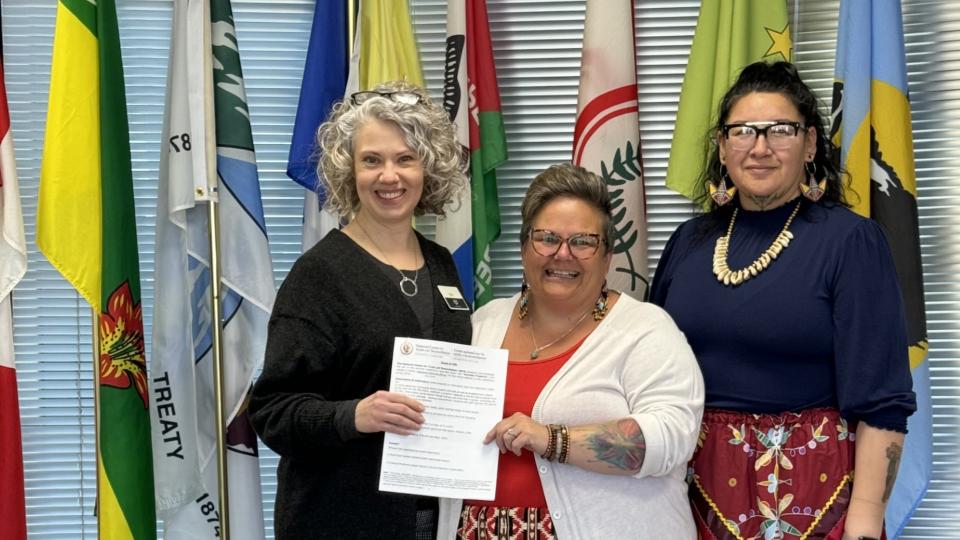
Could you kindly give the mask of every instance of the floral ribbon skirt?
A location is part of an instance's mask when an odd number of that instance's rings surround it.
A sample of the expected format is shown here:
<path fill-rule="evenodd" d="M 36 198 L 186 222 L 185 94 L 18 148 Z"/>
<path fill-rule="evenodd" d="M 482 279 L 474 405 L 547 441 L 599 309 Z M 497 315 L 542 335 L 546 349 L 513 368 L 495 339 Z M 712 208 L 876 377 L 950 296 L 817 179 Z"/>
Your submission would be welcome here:
<path fill-rule="evenodd" d="M 835 409 L 822 408 L 775 415 L 758 415 L 708 409 L 705 413 L 697 448 L 691 463 L 691 502 L 700 537 L 705 540 L 839 539 L 842 534 L 844 516 L 849 503 L 854 462 L 854 434 Z"/>

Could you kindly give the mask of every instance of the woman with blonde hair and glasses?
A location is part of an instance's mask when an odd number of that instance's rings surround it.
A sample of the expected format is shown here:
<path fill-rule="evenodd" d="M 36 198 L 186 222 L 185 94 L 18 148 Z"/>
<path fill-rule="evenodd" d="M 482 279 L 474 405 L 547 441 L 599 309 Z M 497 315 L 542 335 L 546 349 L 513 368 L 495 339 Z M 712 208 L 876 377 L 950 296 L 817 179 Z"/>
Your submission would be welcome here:
<path fill-rule="evenodd" d="M 276 538 L 392 538 L 411 539 L 434 538 L 436 523 L 436 499 L 378 492 L 378 476 L 384 433 L 411 434 L 423 424 L 424 404 L 406 395 L 387 391 L 394 339 L 399 336 L 468 343 L 470 338 L 469 312 L 462 297 L 458 275 L 450 254 L 412 229 L 412 216 L 428 213 L 441 214 L 465 182 L 461 151 L 447 114 L 419 88 L 405 83 L 388 83 L 337 104 L 318 134 L 327 207 L 349 223 L 341 230 L 333 230 L 296 262 L 280 289 L 271 318 L 263 373 L 254 386 L 250 406 L 251 419 L 262 440 L 280 456 L 275 517 Z"/>
<path fill-rule="evenodd" d="M 474 345 L 505 348 L 509 353 L 504 419 L 491 428 L 485 442 L 501 449 L 495 501 L 441 500 L 440 538 L 489 539 L 525 538 L 598 539 L 620 538 L 693 540 L 696 534 L 686 496 L 686 464 L 693 451 L 703 403 L 703 381 L 686 340 L 663 310 L 608 289 L 604 281 L 611 262 L 614 230 L 609 193 L 602 179 L 580 167 L 565 164 L 550 167 L 534 179 L 522 204 L 521 249 L 524 278 L 519 295 L 489 303 L 474 314 Z"/>

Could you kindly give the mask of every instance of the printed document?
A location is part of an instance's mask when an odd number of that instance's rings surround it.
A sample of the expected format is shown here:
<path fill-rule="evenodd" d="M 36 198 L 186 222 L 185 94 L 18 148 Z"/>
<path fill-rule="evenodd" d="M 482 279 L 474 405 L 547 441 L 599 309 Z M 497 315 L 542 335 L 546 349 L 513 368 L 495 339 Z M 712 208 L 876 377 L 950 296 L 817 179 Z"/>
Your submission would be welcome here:
<path fill-rule="evenodd" d="M 385 433 L 379 490 L 440 497 L 487 500 L 495 499 L 499 451 L 496 444 L 483 444 L 484 436 L 502 419 L 507 365 L 507 350 L 482 348 L 439 341 L 399 337 L 395 339 L 390 391 L 406 394 L 423 403 L 425 421 L 418 432 L 407 436 Z"/>

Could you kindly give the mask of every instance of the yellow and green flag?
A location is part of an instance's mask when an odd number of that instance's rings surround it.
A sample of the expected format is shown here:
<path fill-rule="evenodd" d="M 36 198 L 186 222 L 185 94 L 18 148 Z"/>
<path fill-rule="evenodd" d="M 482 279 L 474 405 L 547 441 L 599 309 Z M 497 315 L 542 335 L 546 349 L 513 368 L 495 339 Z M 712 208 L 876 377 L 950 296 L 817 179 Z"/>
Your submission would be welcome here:
<path fill-rule="evenodd" d="M 689 198 L 695 197 L 697 183 L 706 163 L 708 133 L 715 120 L 716 110 L 723 95 L 746 65 L 761 60 L 773 62 L 791 60 L 792 44 L 785 0 L 711 0 L 702 2 L 695 33 L 681 92 L 675 129 L 669 158 L 666 182 L 668 187 Z"/>
<path fill-rule="evenodd" d="M 118 28 L 114 0 L 58 0 L 46 129 L 42 162 L 36 240 L 41 251 L 90 304 L 97 315 L 99 344 L 98 433 L 98 537 L 102 539 L 155 539 L 156 527 L 144 342 L 129 139 Z"/>

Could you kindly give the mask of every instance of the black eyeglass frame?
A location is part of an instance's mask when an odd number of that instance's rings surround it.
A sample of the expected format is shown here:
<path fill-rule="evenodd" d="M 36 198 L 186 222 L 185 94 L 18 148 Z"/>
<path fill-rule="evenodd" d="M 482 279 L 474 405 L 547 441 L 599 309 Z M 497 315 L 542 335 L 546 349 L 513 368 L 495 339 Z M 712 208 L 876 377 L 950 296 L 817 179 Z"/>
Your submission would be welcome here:
<path fill-rule="evenodd" d="M 798 136 L 802 131 L 806 131 L 807 127 L 800 122 L 792 121 L 770 121 L 766 122 L 748 122 L 725 124 L 721 127 L 722 134 L 725 140 L 730 141 L 729 130 L 740 127 L 748 127 L 756 131 L 756 133 L 753 139 L 754 145 L 758 138 L 762 135 L 769 141 L 767 137 L 767 131 L 775 126 L 786 125 L 794 128 L 794 132 L 793 137 Z"/>
<path fill-rule="evenodd" d="M 351 94 L 350 99 L 352 104 L 358 106 L 365 102 L 377 97 L 381 97 L 400 104 L 413 106 L 421 104 L 425 98 L 416 92 L 406 90 L 394 91 L 383 91 L 369 90 L 367 91 L 361 91 Z M 398 96 L 408 97 L 412 97 L 416 100 L 406 101 L 397 98 Z"/>
<path fill-rule="evenodd" d="M 606 241 L 600 234 L 594 233 L 577 233 L 566 238 L 548 229 L 531 229 L 528 234 L 528 238 L 531 243 L 531 248 L 538 254 L 545 257 L 551 257 L 558 253 L 562 245 L 566 244 L 569 252 L 571 256 L 579 260 L 586 260 L 591 258 L 596 255 L 601 245 L 605 245 Z M 580 257 L 575 254 L 570 245 L 572 239 L 587 237 L 595 238 L 597 242 L 593 252 L 589 255 L 585 257 Z M 536 249 L 536 242 L 534 238 L 534 233 L 545 233 L 558 237 L 560 241 L 551 253 L 543 253 Z"/>

